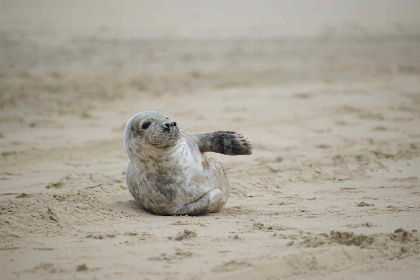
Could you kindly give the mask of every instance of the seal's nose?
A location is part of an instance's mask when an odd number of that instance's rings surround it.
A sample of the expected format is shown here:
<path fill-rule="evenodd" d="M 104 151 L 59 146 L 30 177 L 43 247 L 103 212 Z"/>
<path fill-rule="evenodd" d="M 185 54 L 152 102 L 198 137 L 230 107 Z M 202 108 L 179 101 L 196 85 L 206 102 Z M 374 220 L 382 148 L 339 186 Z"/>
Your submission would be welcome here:
<path fill-rule="evenodd" d="M 173 122 L 165 122 L 164 125 L 168 130 L 170 127 L 175 127 L 177 125 L 175 121 L 171 121 Z"/>

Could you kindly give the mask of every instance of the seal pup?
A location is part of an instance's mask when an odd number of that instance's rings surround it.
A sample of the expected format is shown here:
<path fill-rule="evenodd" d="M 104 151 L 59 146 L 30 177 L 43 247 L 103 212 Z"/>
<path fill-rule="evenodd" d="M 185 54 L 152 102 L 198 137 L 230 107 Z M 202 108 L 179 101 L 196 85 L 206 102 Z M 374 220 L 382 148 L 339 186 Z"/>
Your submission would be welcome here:
<path fill-rule="evenodd" d="M 176 122 L 158 112 L 146 111 L 133 116 L 126 124 L 125 133 L 125 148 L 129 158 L 126 173 L 126 182 L 130 192 L 143 208 L 155 214 L 164 215 L 199 215 L 219 211 L 227 201 L 229 194 L 230 186 L 222 165 L 216 160 L 205 153 L 214 152 L 229 155 L 250 155 L 252 151 L 252 146 L 242 135 L 232 131 L 221 131 L 202 133 L 182 133 Z"/>

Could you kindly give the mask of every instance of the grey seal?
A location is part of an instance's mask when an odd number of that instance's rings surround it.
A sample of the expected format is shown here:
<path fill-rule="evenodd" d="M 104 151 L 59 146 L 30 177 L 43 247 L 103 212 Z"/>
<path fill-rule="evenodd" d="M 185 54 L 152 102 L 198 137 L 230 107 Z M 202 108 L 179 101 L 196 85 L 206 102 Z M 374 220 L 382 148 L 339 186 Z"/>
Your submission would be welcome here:
<path fill-rule="evenodd" d="M 133 116 L 127 123 L 125 130 L 125 148 L 129 158 L 126 173 L 126 181 L 129 191 L 138 203 L 147 211 L 160 215 L 199 215 L 219 211 L 225 204 L 229 195 L 230 185 L 222 166 L 218 161 L 207 154 L 207 152 L 214 152 L 229 155 L 250 155 L 252 151 L 252 146 L 249 141 L 240 134 L 232 131 L 220 131 L 201 133 L 183 133 L 176 122 L 158 112 L 146 111 Z"/>

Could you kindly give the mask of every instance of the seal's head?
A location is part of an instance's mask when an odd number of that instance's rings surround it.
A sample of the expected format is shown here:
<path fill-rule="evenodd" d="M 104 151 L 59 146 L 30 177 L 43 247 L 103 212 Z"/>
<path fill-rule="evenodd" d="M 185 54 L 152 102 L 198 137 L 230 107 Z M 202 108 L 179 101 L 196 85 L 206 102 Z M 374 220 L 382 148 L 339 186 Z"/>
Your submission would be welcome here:
<path fill-rule="evenodd" d="M 146 153 L 155 153 L 176 146 L 180 137 L 180 132 L 176 122 L 163 115 L 158 112 L 146 111 L 147 112 L 142 112 L 132 117 L 127 123 L 125 130 L 125 146 L 127 153 L 130 157 Z"/>

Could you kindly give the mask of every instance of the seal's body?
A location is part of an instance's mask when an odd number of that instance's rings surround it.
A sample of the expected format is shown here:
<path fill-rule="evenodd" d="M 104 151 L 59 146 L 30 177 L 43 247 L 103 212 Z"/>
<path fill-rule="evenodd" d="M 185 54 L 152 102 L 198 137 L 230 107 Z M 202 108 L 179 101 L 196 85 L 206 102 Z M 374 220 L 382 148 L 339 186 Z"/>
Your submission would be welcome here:
<path fill-rule="evenodd" d="M 181 133 L 176 123 L 158 112 L 142 112 L 131 118 L 126 125 L 125 134 L 125 146 L 129 159 L 126 174 L 126 179 L 129 191 L 138 202 L 147 210 L 155 214 L 168 215 L 197 215 L 219 211 L 228 200 L 230 186 L 220 162 L 204 153 L 209 152 L 216 152 L 230 155 L 251 154 L 252 148 L 250 144 L 242 135 L 229 131 L 223 131 L 204 133 Z"/>

